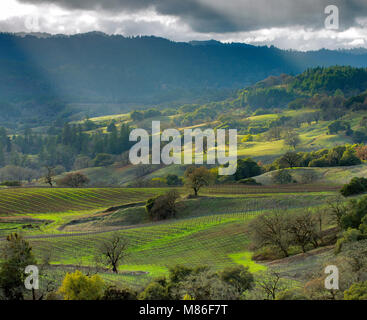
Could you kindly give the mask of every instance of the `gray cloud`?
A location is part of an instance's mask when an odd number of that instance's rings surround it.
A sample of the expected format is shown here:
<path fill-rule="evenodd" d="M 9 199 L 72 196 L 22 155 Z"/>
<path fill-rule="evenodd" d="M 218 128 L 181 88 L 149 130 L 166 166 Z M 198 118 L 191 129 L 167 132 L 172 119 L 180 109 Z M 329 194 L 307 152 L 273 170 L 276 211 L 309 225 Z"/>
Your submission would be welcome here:
<path fill-rule="evenodd" d="M 323 28 L 325 18 L 324 9 L 327 5 L 334 4 L 340 8 L 340 25 L 344 29 L 357 25 L 356 18 L 367 17 L 367 0 L 361 0 L 255 0 L 140 0 L 54 0 L 20 0 L 18 2 L 38 4 L 53 4 L 70 9 L 102 11 L 112 15 L 122 13 L 138 12 L 150 9 L 155 10 L 158 14 L 178 17 L 184 23 L 188 24 L 194 31 L 204 33 L 213 32 L 218 33 L 248 31 L 266 28 L 279 27 L 302 26 L 306 28 L 319 29 Z"/>

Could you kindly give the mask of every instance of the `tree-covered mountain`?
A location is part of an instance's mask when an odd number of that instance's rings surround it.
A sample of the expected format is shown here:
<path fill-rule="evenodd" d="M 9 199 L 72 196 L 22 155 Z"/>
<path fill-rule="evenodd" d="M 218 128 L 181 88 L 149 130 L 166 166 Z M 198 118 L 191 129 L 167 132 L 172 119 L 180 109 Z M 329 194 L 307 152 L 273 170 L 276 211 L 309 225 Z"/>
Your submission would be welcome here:
<path fill-rule="evenodd" d="M 352 68 L 348 66 L 338 66 L 325 68 L 320 67 L 306 70 L 305 72 L 297 76 L 292 84 L 293 88 L 304 91 L 308 93 L 333 93 L 337 90 L 341 91 L 346 95 L 350 95 L 357 94 L 367 89 L 367 69 L 359 68 Z"/>
<path fill-rule="evenodd" d="M 138 37 L 128 38 L 118 35 L 109 36 L 101 33 L 89 33 L 70 36 L 60 35 L 50 36 L 0 34 L 0 101 L 1 119 L 11 123 L 15 119 L 37 116 L 48 119 L 64 112 L 66 103 L 127 103 L 149 105 L 175 101 L 185 101 L 192 102 L 195 98 L 204 96 L 222 89 L 239 89 L 272 75 L 300 73 L 309 67 L 336 65 L 367 66 L 367 53 L 363 51 L 334 51 L 324 50 L 309 52 L 286 51 L 271 47 L 259 47 L 237 43 L 225 44 L 215 41 L 196 41 L 188 43 L 182 43 L 154 37 Z"/>

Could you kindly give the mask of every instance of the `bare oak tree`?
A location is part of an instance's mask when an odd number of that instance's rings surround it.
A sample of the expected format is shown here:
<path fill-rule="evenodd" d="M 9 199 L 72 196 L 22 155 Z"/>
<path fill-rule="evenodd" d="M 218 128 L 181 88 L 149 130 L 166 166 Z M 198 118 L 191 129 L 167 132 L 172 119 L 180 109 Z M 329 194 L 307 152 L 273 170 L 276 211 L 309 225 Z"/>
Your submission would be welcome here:
<path fill-rule="evenodd" d="M 103 240 L 100 244 L 97 251 L 98 257 L 100 262 L 106 266 L 111 267 L 113 272 L 118 273 L 118 267 L 123 258 L 126 257 L 127 253 L 128 244 L 128 240 L 119 234 L 114 232 L 109 238 Z"/>
<path fill-rule="evenodd" d="M 289 221 L 289 215 L 285 211 L 276 210 L 276 211 L 260 215 L 249 224 L 249 228 L 253 242 L 258 247 L 268 246 L 267 245 L 276 247 L 283 253 L 285 257 L 289 257 L 288 249 L 291 244 L 292 240 L 291 236 L 288 231 Z"/>
<path fill-rule="evenodd" d="M 328 207 L 329 217 L 331 221 L 329 222 L 334 223 L 336 223 L 339 230 L 341 230 L 341 224 L 342 218 L 346 213 L 348 209 L 347 206 L 340 197 L 339 197 L 334 200 L 331 201 L 327 201 Z"/>
<path fill-rule="evenodd" d="M 44 178 L 45 183 L 49 184 L 51 188 L 52 186 L 53 188 L 53 182 L 54 172 L 52 168 L 47 166 L 47 168 L 46 166 L 47 171 Z"/>
<path fill-rule="evenodd" d="M 292 238 L 292 242 L 297 245 L 299 245 L 304 253 L 306 252 L 306 248 L 308 244 L 312 243 L 315 248 L 319 246 L 318 241 L 320 233 L 320 230 L 318 230 L 318 224 L 317 217 L 312 215 L 311 211 L 302 211 L 297 213 L 290 215 L 290 220 L 287 229 L 290 234 L 291 234 Z"/>
<path fill-rule="evenodd" d="M 275 300 L 278 293 L 288 288 L 288 285 L 285 280 L 281 278 L 281 274 L 278 272 L 274 270 L 269 270 L 271 271 L 267 271 L 260 273 L 256 281 L 256 283 L 257 287 L 261 290 L 266 297 L 267 300 Z"/>

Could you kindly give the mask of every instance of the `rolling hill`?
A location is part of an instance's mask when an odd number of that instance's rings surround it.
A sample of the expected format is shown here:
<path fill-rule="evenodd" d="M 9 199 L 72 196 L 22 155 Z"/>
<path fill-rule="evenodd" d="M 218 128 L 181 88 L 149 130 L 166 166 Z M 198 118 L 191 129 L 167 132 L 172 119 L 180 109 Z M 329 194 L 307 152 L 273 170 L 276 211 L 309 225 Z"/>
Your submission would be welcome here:
<path fill-rule="evenodd" d="M 352 177 L 367 177 L 367 164 L 363 164 L 361 165 L 346 167 L 338 167 L 316 168 L 298 168 L 286 169 L 292 176 L 296 181 L 301 182 L 302 180 L 302 175 L 306 172 L 313 172 L 315 176 L 313 183 L 317 184 L 334 185 L 339 186 L 344 184 L 349 183 Z M 272 180 L 272 176 L 273 172 L 268 172 L 256 177 L 255 176 L 256 181 L 264 185 L 274 185 L 274 182 Z"/>

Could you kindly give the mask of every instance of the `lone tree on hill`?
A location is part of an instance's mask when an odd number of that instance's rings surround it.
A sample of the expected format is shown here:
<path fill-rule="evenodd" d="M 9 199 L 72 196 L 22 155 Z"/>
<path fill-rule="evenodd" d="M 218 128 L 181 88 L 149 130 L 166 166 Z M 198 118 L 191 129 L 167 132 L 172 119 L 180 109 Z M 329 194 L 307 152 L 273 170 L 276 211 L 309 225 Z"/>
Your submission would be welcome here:
<path fill-rule="evenodd" d="M 287 131 L 284 137 L 284 141 L 285 145 L 292 147 L 293 149 L 297 149 L 296 148 L 301 142 L 300 138 L 298 133 L 293 131 Z"/>
<path fill-rule="evenodd" d="M 49 184 L 51 188 L 52 186 L 53 188 L 53 182 L 54 172 L 52 168 L 48 167 L 46 167 L 47 171 L 47 172 L 44 179 L 45 183 Z"/>
<path fill-rule="evenodd" d="M 112 272 L 118 273 L 118 267 L 123 258 L 127 255 L 128 240 L 119 234 L 115 233 L 108 238 L 102 241 L 99 246 L 97 252 L 97 260 L 108 267 L 112 267 Z"/>
<path fill-rule="evenodd" d="M 210 185 L 213 182 L 214 178 L 213 174 L 207 168 L 203 167 L 199 167 L 199 168 L 192 166 L 188 168 L 187 168 L 184 175 L 185 177 L 185 184 L 190 188 L 194 190 L 194 195 L 197 196 L 199 191 L 202 187 Z"/>

